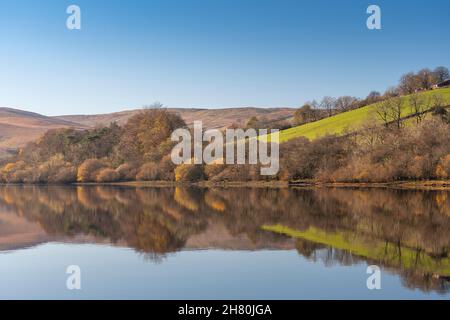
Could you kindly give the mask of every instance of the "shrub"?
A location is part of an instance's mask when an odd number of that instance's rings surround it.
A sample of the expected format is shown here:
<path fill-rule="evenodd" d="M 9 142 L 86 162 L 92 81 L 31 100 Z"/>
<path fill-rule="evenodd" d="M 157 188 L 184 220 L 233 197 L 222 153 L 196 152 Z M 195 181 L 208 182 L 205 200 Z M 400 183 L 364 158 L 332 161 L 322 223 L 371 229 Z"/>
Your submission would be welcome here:
<path fill-rule="evenodd" d="M 305 138 L 297 138 L 282 144 L 280 150 L 281 159 L 280 162 L 280 176 L 290 179 L 312 179 L 320 176 L 321 180 L 330 180 L 329 175 L 347 162 L 353 146 L 353 141 L 344 137 L 326 136 L 311 142 Z"/>
<path fill-rule="evenodd" d="M 217 175 L 224 170 L 226 166 L 222 164 L 207 164 L 206 166 L 205 164 L 204 171 L 205 175 L 208 180 L 212 179 L 213 177 Z"/>
<path fill-rule="evenodd" d="M 159 177 L 159 172 L 157 163 L 149 162 L 144 164 L 140 167 L 140 168 L 136 176 L 136 179 L 142 181 L 146 181 L 157 180 Z"/>
<path fill-rule="evenodd" d="M 450 177 L 450 154 L 445 155 L 447 156 L 442 157 L 436 169 L 436 176 L 440 178 L 446 179 Z"/>
<path fill-rule="evenodd" d="M 144 160 L 150 160 L 155 161 L 160 159 L 170 148 L 171 143 L 170 138 L 173 131 L 178 128 L 185 127 L 185 123 L 181 117 L 177 114 L 169 111 L 163 108 L 153 108 L 143 110 L 129 118 L 125 126 L 118 146 L 118 150 L 120 158 L 128 162 L 140 162 Z"/>
<path fill-rule="evenodd" d="M 34 174 L 33 182 L 47 183 L 58 182 L 71 182 L 76 181 L 76 178 L 73 178 L 68 181 L 70 177 L 67 175 L 70 170 L 67 168 L 72 168 L 71 164 L 65 161 L 62 154 L 56 154 L 41 164 L 39 166 Z"/>
<path fill-rule="evenodd" d="M 23 173 L 18 172 L 20 173 L 17 175 L 16 174 L 17 171 L 20 171 L 25 169 L 26 165 L 24 161 L 16 161 L 18 162 L 14 162 L 8 163 L 3 167 L 1 172 L 2 174 L 2 180 L 3 180 L 8 183 L 12 183 L 23 182 L 18 180 L 22 179 Z"/>
<path fill-rule="evenodd" d="M 121 165 L 116 169 L 118 176 L 119 181 L 120 180 L 134 180 L 136 176 L 137 171 L 136 168 L 128 163 L 125 163 Z"/>
<path fill-rule="evenodd" d="M 75 182 L 77 179 L 77 171 L 75 167 L 68 165 L 65 166 L 61 168 L 60 168 L 58 172 L 53 176 L 51 181 L 48 182 L 63 183 L 68 183 Z"/>
<path fill-rule="evenodd" d="M 175 177 L 174 170 L 176 166 L 172 161 L 170 154 L 163 157 L 159 164 L 159 179 L 169 181 L 174 181 Z"/>
<path fill-rule="evenodd" d="M 77 173 L 77 181 L 80 182 L 94 182 L 96 181 L 96 177 L 99 172 L 99 170 L 105 167 L 105 164 L 101 161 L 97 159 L 86 159 L 79 167 Z"/>
<path fill-rule="evenodd" d="M 178 166 L 175 169 L 175 179 L 176 181 L 185 182 L 195 182 L 203 179 L 204 178 L 203 165 L 183 164 Z"/>
<path fill-rule="evenodd" d="M 96 177 L 96 181 L 99 182 L 112 182 L 117 181 L 119 176 L 117 172 L 113 169 L 109 168 L 104 168 L 99 170 L 98 173 Z"/>
<path fill-rule="evenodd" d="M 251 176 L 250 173 L 250 165 L 246 165 L 240 164 L 242 165 L 228 165 L 224 167 L 224 169 L 217 174 L 215 176 L 211 177 L 211 181 L 217 182 L 224 181 L 249 181 Z"/>
<path fill-rule="evenodd" d="M 29 170 L 24 169 L 20 169 L 14 172 L 13 172 L 10 178 L 9 182 L 14 183 L 23 183 L 30 175 L 30 174 Z"/>

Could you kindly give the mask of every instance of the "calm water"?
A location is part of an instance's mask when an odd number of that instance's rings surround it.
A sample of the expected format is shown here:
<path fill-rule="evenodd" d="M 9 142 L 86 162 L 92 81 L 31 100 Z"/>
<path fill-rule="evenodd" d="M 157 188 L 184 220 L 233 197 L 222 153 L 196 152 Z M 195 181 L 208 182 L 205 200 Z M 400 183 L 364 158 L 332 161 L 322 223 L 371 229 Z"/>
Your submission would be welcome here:
<path fill-rule="evenodd" d="M 392 299 L 450 299 L 450 193 L 441 191 L 408 191 L 377 189 L 366 190 L 336 189 L 258 189 L 244 188 L 214 189 L 187 188 L 63 187 L 9 186 L 0 188 L 0 299 L 56 298 L 63 299 L 92 298 L 111 299 L 306 299 L 323 298 Z M 68 290 L 66 269 L 70 264 L 81 267 L 81 290 Z M 381 290 L 369 290 L 366 285 L 368 264 L 381 267 Z"/>

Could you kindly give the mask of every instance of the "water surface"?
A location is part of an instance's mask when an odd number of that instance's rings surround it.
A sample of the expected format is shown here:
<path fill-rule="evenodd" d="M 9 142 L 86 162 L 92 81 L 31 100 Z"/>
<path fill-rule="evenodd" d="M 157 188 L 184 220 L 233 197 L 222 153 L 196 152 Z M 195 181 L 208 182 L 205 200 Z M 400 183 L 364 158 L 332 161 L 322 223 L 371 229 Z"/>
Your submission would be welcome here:
<path fill-rule="evenodd" d="M 443 191 L 413 191 L 384 189 L 192 188 L 144 188 L 85 186 L 81 187 L 41 186 L 0 186 L 0 299 L 41 299 L 55 298 L 60 299 L 96 298 L 101 299 L 339 299 L 345 298 L 370 299 L 448 299 L 450 295 L 450 193 Z M 66 269 L 70 264 L 81 267 L 81 290 L 68 290 Z M 378 265 L 381 270 L 381 290 L 369 290 L 366 285 L 368 265 Z"/>

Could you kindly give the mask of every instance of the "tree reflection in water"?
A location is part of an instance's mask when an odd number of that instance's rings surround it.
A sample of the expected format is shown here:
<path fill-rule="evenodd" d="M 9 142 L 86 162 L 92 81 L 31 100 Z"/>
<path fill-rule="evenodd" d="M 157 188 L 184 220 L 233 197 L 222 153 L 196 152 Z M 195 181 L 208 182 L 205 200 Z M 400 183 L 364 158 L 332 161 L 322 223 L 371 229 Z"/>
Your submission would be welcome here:
<path fill-rule="evenodd" d="M 109 186 L 9 186 L 0 188 L 0 205 L 29 221 L 38 223 L 50 237 L 70 239 L 80 235 L 92 237 L 93 241 L 104 242 L 127 246 L 145 254 L 150 260 L 161 261 L 165 254 L 186 248 L 222 248 L 225 236 L 229 239 L 227 249 L 294 248 L 303 256 L 313 261 L 320 261 L 327 265 L 335 264 L 350 265 L 363 261 L 372 264 L 379 264 L 401 275 L 405 286 L 426 291 L 448 292 L 450 273 L 450 193 L 443 191 L 414 191 L 383 189 L 333 189 L 329 188 L 307 189 L 269 188 L 140 188 Z"/>

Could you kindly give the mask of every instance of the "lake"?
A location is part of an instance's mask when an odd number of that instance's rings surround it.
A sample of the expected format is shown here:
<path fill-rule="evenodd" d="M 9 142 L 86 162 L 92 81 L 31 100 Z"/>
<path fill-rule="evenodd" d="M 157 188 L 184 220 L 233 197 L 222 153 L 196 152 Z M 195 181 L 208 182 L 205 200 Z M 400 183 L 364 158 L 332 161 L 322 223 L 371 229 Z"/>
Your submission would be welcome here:
<path fill-rule="evenodd" d="M 1 186 L 0 191 L 0 299 L 390 299 L 450 299 L 450 192 L 384 189 L 316 188 L 183 188 L 179 187 L 143 188 L 111 186 Z M 69 266 L 79 266 L 81 290 L 69 290 L 67 284 Z M 367 280 L 372 274 L 367 272 L 368 266 L 380 267 L 379 289 L 368 289 Z"/>

